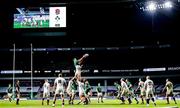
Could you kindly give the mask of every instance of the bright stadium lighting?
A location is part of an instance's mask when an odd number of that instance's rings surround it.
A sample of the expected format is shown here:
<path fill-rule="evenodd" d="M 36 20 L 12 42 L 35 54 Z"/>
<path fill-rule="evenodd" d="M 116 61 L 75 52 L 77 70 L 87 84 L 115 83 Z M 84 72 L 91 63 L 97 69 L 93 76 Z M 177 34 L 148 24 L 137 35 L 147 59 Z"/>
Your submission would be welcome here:
<path fill-rule="evenodd" d="M 156 9 L 156 3 L 154 2 L 150 2 L 147 7 L 148 10 L 151 11 L 155 11 Z"/>
<path fill-rule="evenodd" d="M 164 8 L 172 8 L 172 3 L 170 1 L 166 1 L 164 4 Z"/>

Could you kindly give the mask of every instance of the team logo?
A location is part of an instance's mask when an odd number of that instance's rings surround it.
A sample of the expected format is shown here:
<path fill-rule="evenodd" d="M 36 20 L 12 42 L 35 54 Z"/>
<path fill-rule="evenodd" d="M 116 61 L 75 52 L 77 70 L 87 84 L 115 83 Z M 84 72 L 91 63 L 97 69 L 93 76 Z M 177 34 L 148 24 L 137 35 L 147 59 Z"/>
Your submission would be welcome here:
<path fill-rule="evenodd" d="M 56 15 L 59 15 L 60 13 L 60 9 L 56 9 L 55 12 Z"/>

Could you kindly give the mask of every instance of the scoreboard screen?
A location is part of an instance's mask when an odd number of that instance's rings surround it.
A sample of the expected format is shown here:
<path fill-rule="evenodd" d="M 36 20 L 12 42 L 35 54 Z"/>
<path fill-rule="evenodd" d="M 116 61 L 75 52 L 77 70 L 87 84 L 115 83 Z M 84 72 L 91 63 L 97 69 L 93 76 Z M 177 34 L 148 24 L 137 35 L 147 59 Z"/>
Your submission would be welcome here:
<path fill-rule="evenodd" d="M 16 10 L 14 14 L 13 23 L 13 28 L 66 28 L 66 8 L 65 6 L 61 6 L 59 7 L 36 7 L 20 8 L 16 8 Z"/>

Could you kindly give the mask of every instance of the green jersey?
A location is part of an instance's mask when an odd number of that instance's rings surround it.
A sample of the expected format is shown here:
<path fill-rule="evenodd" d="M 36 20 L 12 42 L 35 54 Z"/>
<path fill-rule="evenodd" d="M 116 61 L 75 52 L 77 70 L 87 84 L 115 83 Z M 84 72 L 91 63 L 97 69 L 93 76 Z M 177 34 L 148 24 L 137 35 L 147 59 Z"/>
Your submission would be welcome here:
<path fill-rule="evenodd" d="M 96 89 L 99 94 L 100 92 L 101 94 L 102 90 L 101 86 L 98 86 L 97 89 Z"/>
<path fill-rule="evenodd" d="M 8 93 L 12 93 L 13 90 L 12 87 L 8 87 L 7 92 Z"/>
<path fill-rule="evenodd" d="M 85 92 L 87 95 L 89 91 L 90 93 L 91 87 L 89 83 L 85 83 L 84 90 L 85 88 Z"/>
<path fill-rule="evenodd" d="M 128 80 L 127 85 L 130 91 L 134 91 L 133 90 L 131 82 L 129 82 Z"/>
<path fill-rule="evenodd" d="M 78 85 L 74 80 L 71 85 L 71 89 L 73 90 L 77 90 Z"/>
<path fill-rule="evenodd" d="M 114 84 L 117 90 L 120 91 L 121 89 L 121 88 L 120 84 L 116 83 Z"/>

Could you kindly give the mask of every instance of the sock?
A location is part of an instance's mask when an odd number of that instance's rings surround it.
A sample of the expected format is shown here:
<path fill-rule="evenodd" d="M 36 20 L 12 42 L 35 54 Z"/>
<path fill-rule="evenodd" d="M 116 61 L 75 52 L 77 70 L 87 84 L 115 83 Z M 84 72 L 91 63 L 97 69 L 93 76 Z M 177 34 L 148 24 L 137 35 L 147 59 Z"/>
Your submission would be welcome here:
<path fill-rule="evenodd" d="M 42 105 L 44 105 L 44 98 L 42 98 Z"/>
<path fill-rule="evenodd" d="M 121 97 L 121 101 L 124 103 L 125 102 L 124 97 Z"/>
<path fill-rule="evenodd" d="M 135 97 L 136 102 L 139 103 L 138 99 Z"/>
<path fill-rule="evenodd" d="M 144 100 L 145 99 L 141 98 L 143 104 L 144 104 Z"/>
<path fill-rule="evenodd" d="M 155 103 L 155 98 L 150 99 Z"/>
<path fill-rule="evenodd" d="M 47 105 L 49 105 L 49 99 L 47 99 Z"/>
<path fill-rule="evenodd" d="M 17 106 L 19 103 L 19 97 L 16 102 Z"/>
<path fill-rule="evenodd" d="M 173 95 L 173 99 L 175 103 L 176 105 L 177 103 L 175 97 Z"/>
<path fill-rule="evenodd" d="M 128 99 L 129 104 L 133 103 L 132 102 L 130 98 L 128 98 Z"/>
<path fill-rule="evenodd" d="M 64 105 L 64 99 L 62 99 L 62 105 Z"/>
<path fill-rule="evenodd" d="M 146 99 L 147 103 L 148 105 L 150 100 L 150 99 Z"/>
<path fill-rule="evenodd" d="M 168 105 L 169 103 L 169 98 L 168 97 L 166 98 Z"/>

